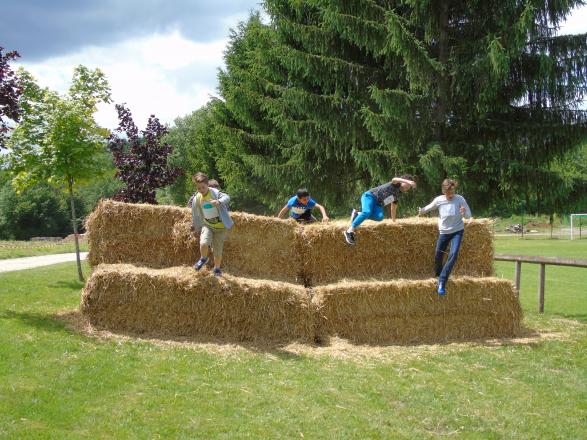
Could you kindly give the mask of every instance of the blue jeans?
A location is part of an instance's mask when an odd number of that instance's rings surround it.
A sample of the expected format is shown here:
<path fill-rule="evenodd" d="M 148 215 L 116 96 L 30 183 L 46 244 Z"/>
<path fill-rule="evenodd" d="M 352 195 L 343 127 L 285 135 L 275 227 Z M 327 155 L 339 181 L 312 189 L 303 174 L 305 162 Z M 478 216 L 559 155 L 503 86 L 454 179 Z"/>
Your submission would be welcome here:
<path fill-rule="evenodd" d="M 456 232 L 448 234 L 440 234 L 436 245 L 435 262 L 435 273 L 439 278 L 439 282 L 444 282 L 445 284 L 449 277 L 457 258 L 464 232 L 464 229 Z M 447 247 L 450 242 L 450 249 L 446 263 L 443 265 L 443 258 Z"/>
<path fill-rule="evenodd" d="M 376 221 L 382 221 L 384 218 L 384 212 L 383 207 L 379 205 L 374 195 L 367 191 L 362 194 L 361 199 L 361 211 L 352 223 L 352 227 L 356 229 L 364 220 L 369 219 Z"/>

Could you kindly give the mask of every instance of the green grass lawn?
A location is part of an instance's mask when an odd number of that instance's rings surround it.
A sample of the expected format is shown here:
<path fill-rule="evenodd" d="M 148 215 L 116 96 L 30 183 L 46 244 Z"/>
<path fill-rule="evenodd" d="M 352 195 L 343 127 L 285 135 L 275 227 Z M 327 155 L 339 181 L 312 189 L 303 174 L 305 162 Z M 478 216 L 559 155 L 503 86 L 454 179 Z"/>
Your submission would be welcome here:
<path fill-rule="evenodd" d="M 53 243 L 55 242 L 26 241 L 0 241 L 0 260 L 5 259 L 43 255 L 65 253 L 75 252 L 75 245 L 73 241 L 63 243 L 61 242 Z M 83 239 L 80 243 L 80 251 L 88 251 L 87 242 Z"/>
<path fill-rule="evenodd" d="M 545 273 L 546 278 L 545 287 L 545 313 L 551 315 L 558 315 L 587 322 L 587 269 L 583 268 L 552 266 L 546 266 Z M 495 246 L 496 253 L 523 255 L 532 255 L 587 259 L 587 240 L 558 240 L 542 239 L 524 240 L 517 238 L 508 238 L 496 237 Z M 538 310 L 538 277 L 539 265 L 523 263 L 522 268 L 520 299 L 525 310 Z M 514 279 L 515 262 L 495 262 L 495 271 L 497 276 Z"/>
<path fill-rule="evenodd" d="M 559 333 L 560 338 L 535 338 L 531 344 L 454 344 L 431 347 L 389 347 L 390 355 L 374 358 L 345 358 L 295 353 L 266 348 L 229 350 L 225 353 L 198 348 L 119 339 L 96 339 L 76 332 L 54 317 L 55 312 L 77 308 L 82 284 L 76 281 L 75 264 L 67 263 L 38 269 L 0 274 L 0 438 L 36 438 L 376 438 L 566 438 L 587 438 L 587 325 L 563 317 L 586 317 L 587 301 L 571 296 L 581 272 L 570 272 L 547 285 L 547 315 L 536 315 L 530 286 L 523 285 L 522 298 L 529 328 Z M 522 246 L 498 241 L 499 252 L 523 253 Z M 530 283 L 534 278 L 524 266 L 523 279 Z M 498 273 L 510 270 L 498 264 Z"/>

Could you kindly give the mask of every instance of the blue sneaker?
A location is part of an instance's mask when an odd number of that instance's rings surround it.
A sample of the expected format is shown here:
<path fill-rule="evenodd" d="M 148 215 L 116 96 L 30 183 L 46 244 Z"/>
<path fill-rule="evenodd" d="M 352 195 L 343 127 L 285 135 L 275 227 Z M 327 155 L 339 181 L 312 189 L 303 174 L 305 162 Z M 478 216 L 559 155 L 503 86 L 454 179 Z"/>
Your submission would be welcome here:
<path fill-rule="evenodd" d="M 222 276 L 222 272 L 220 268 L 214 268 L 213 272 L 216 277 L 220 277 Z"/>
<path fill-rule="evenodd" d="M 446 294 L 445 283 L 446 282 L 440 281 L 439 282 L 437 292 L 439 295 L 443 296 Z"/>
<path fill-rule="evenodd" d="M 208 258 L 206 257 L 202 257 L 193 265 L 195 266 L 193 266 L 196 271 L 198 271 L 208 262 Z"/>

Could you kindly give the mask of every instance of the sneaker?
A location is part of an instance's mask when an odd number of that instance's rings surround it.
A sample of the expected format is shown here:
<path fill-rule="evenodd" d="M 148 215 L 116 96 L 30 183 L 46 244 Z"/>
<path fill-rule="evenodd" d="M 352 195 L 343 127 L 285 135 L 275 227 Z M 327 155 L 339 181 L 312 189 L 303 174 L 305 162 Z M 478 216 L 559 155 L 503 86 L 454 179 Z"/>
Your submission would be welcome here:
<path fill-rule="evenodd" d="M 351 223 L 353 222 L 358 215 L 358 212 L 353 208 L 351 212 Z"/>
<path fill-rule="evenodd" d="M 356 241 L 355 240 L 355 233 L 353 232 L 344 231 L 344 233 L 345 241 L 350 245 L 355 245 Z"/>
<path fill-rule="evenodd" d="M 206 257 L 202 257 L 193 265 L 195 266 L 193 266 L 196 271 L 198 271 L 208 262 L 208 258 Z"/>
<path fill-rule="evenodd" d="M 442 296 L 446 294 L 445 283 L 446 282 L 440 281 L 439 282 L 437 292 L 438 294 Z"/>
<path fill-rule="evenodd" d="M 214 268 L 213 272 L 216 277 L 220 277 L 222 276 L 222 272 L 220 268 Z"/>

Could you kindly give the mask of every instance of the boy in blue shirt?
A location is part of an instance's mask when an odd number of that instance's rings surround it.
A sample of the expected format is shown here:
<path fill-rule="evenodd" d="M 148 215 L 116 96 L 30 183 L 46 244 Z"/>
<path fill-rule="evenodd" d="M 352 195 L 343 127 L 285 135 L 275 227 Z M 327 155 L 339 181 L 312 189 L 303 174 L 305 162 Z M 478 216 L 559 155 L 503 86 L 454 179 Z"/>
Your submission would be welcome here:
<path fill-rule="evenodd" d="M 287 203 L 276 216 L 283 219 L 288 211 L 290 212 L 290 217 L 301 223 L 312 223 L 318 221 L 312 214 L 312 210 L 315 206 L 321 211 L 322 217 L 322 222 L 328 222 L 329 218 L 324 207 L 311 198 L 307 188 L 301 188 L 297 191 L 296 195 L 290 198 Z"/>

